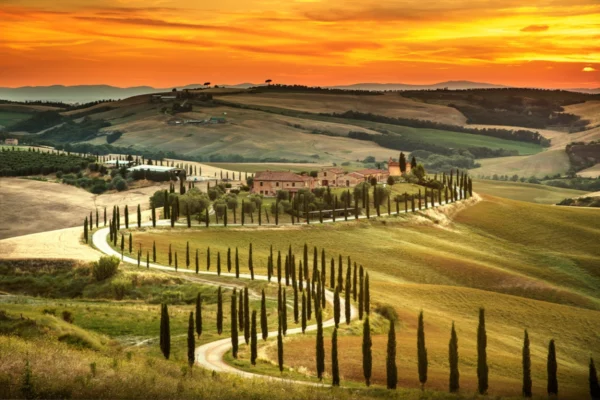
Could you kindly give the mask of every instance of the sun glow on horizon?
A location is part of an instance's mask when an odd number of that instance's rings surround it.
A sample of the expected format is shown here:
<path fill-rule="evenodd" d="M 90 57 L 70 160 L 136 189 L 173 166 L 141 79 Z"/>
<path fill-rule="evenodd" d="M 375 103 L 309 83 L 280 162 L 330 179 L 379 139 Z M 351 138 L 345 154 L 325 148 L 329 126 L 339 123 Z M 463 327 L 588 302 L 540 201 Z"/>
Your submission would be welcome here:
<path fill-rule="evenodd" d="M 150 7 L 138 0 L 128 1 L 126 7 L 117 0 L 66 0 L 51 5 L 41 0 L 5 0 L 0 11 L 0 86 L 107 83 L 119 86 L 149 85 L 165 87 L 209 80 L 216 83 L 262 82 L 268 76 L 278 82 L 317 85 L 329 85 L 366 82 L 430 83 L 447 80 L 470 80 L 512 85 L 551 87 L 590 87 L 600 85 L 600 4 L 593 0 L 582 0 L 573 5 L 541 0 L 533 7 L 523 7 L 513 0 L 494 6 L 486 2 L 472 3 L 465 0 L 452 0 L 431 6 L 415 1 L 314 1 L 266 2 L 259 0 L 223 0 L 217 5 L 206 6 L 189 0 L 160 2 L 161 7 Z"/>

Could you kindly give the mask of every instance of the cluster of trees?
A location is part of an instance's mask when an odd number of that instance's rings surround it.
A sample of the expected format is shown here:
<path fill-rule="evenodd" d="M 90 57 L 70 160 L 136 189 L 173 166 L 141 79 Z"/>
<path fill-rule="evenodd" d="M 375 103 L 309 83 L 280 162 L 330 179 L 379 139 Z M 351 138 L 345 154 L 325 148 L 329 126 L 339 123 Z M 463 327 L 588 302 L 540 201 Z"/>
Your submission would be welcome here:
<path fill-rule="evenodd" d="M 266 86 L 258 86 L 250 88 L 250 91 L 255 93 L 268 92 L 283 92 L 306 93 L 331 94 L 356 95 L 363 95 L 367 96 L 371 95 L 381 95 L 384 93 L 380 91 L 357 90 L 343 89 L 315 87 L 302 85 L 300 85 L 271 84 Z"/>
<path fill-rule="evenodd" d="M 364 113 L 356 111 L 347 111 L 343 113 L 321 114 L 342 118 L 362 120 L 396 125 L 407 126 L 415 128 L 424 128 L 442 130 L 472 134 L 499 138 L 509 140 L 519 141 L 539 144 L 545 146 L 549 146 L 550 142 L 537 132 L 521 129 L 511 130 L 496 128 L 472 128 L 435 122 L 433 121 L 390 117 L 368 113 Z"/>
<path fill-rule="evenodd" d="M 85 157 L 61 153 L 59 154 L 52 152 L 43 152 L 38 149 L 33 149 L 29 148 L 28 151 L 23 151 L 13 148 L 9 149 L 3 147 L 0 153 L 0 176 L 23 176 L 39 174 L 46 175 L 57 172 L 70 173 L 77 173 L 86 168 L 88 164 L 94 161 L 94 157 Z"/>
<path fill-rule="evenodd" d="M 61 125 L 46 131 L 39 136 L 40 139 L 45 140 L 49 140 L 55 142 L 74 142 L 87 140 L 96 137 L 100 129 L 111 126 L 110 122 L 100 119 L 92 119 L 89 117 L 85 117 L 82 121 L 78 123 L 72 120 L 65 120 L 63 124 Z"/>
<path fill-rule="evenodd" d="M 34 113 L 29 119 L 18 122 L 10 127 L 12 131 L 22 131 L 26 132 L 35 133 L 40 131 L 51 127 L 63 122 L 64 118 L 56 111 L 43 111 Z"/>

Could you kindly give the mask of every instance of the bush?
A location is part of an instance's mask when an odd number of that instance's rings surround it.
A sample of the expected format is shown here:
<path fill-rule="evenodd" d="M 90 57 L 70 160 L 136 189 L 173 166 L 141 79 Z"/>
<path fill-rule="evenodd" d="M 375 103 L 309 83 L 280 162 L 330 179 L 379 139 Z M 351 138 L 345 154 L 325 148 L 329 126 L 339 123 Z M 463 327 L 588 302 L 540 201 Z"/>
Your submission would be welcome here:
<path fill-rule="evenodd" d="M 394 322 L 398 321 L 398 315 L 394 307 L 390 305 L 384 304 L 380 305 L 375 308 L 375 312 L 392 322 Z"/>
<path fill-rule="evenodd" d="M 115 189 L 119 191 L 123 191 L 127 189 L 128 188 L 127 183 L 127 182 L 120 177 L 115 177 L 112 182 L 113 185 Z"/>
<path fill-rule="evenodd" d="M 120 261 L 117 257 L 113 256 L 101 256 L 99 261 L 92 263 L 92 272 L 94 276 L 97 281 L 101 281 L 109 278 L 115 275 L 119 267 Z"/>
<path fill-rule="evenodd" d="M 74 322 L 74 318 L 71 312 L 67 310 L 66 310 L 62 312 L 62 316 L 63 320 L 69 323 L 73 323 Z"/>

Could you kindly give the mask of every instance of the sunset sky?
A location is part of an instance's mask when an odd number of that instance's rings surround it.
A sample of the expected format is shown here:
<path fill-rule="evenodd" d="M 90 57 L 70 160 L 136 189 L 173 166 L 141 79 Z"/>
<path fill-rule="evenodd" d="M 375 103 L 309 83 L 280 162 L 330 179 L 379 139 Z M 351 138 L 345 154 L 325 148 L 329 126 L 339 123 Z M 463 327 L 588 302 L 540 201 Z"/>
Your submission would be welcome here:
<path fill-rule="evenodd" d="M 220 0 L 216 1 L 196 0 L 0 0 L 0 86 L 102 84 L 121 86 L 147 85 L 165 87 L 210 81 L 214 84 L 259 83 L 270 77 L 275 83 L 292 83 L 312 85 L 332 85 L 368 82 L 425 84 L 448 80 L 468 80 L 510 85 L 567 88 L 600 87 L 600 0 L 535 0 L 531 1 L 461 0 L 328 0 Z"/>

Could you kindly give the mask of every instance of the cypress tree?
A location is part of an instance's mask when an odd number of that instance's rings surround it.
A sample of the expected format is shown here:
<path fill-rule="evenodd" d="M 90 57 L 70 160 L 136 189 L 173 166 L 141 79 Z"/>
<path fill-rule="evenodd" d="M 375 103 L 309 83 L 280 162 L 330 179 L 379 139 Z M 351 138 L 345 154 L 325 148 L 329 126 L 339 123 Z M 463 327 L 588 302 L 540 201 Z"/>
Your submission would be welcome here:
<path fill-rule="evenodd" d="M 175 271 L 177 271 L 178 267 L 178 259 L 177 252 L 175 252 Z"/>
<path fill-rule="evenodd" d="M 339 255 L 338 262 L 337 281 L 337 287 L 338 285 L 340 291 L 343 290 L 343 279 L 344 281 L 343 272 L 343 264 L 342 257 L 343 256 Z"/>
<path fill-rule="evenodd" d="M 318 251 L 316 246 L 314 247 L 313 256 L 313 263 L 312 278 L 312 282 L 314 282 L 318 273 Z"/>
<path fill-rule="evenodd" d="M 590 356 L 589 369 L 589 377 L 590 395 L 592 400 L 596 400 L 600 399 L 600 386 L 598 380 L 597 374 L 593 358 Z"/>
<path fill-rule="evenodd" d="M 249 255 L 248 264 L 251 276 L 251 279 L 254 280 L 254 273 L 253 264 L 252 247 L 252 243 L 250 243 L 249 246 Z"/>
<path fill-rule="evenodd" d="M 90 210 L 89 225 L 89 230 L 93 230 L 93 216 L 91 211 Z"/>
<path fill-rule="evenodd" d="M 190 262 L 190 254 L 189 241 L 187 241 L 186 246 L 186 268 L 189 268 Z"/>
<path fill-rule="evenodd" d="M 363 365 L 363 373 L 365 380 L 367 386 L 370 386 L 370 382 L 372 371 L 372 349 L 371 351 L 372 343 L 371 338 L 369 318 L 367 317 L 364 323 L 363 328 L 363 341 L 362 345 Z"/>
<path fill-rule="evenodd" d="M 250 344 L 251 352 L 251 363 L 252 365 L 256 365 L 257 352 L 257 334 L 256 319 L 257 314 L 255 309 L 252 311 L 251 330 L 251 346 Z"/>
<path fill-rule="evenodd" d="M 199 254 L 198 249 L 196 249 L 195 254 L 195 271 L 197 275 L 199 272 Z"/>
<path fill-rule="evenodd" d="M 221 261 L 220 252 L 218 252 L 217 255 L 217 273 L 219 277 L 221 274 Z"/>
<path fill-rule="evenodd" d="M 337 328 L 334 328 L 332 339 L 332 386 L 339 386 L 340 384 L 339 366 L 338 359 L 337 333 Z"/>
<path fill-rule="evenodd" d="M 304 272 L 303 272 L 304 270 L 302 261 L 300 261 L 299 269 L 298 288 L 302 293 L 303 290 Z"/>
<path fill-rule="evenodd" d="M 361 320 L 363 319 L 364 307 L 364 271 L 362 265 L 360 266 L 359 275 L 359 286 L 358 303 L 359 319 Z"/>
<path fill-rule="evenodd" d="M 283 289 L 282 304 L 282 324 L 283 334 L 286 335 L 287 331 L 287 308 L 286 291 L 287 290 Z"/>
<path fill-rule="evenodd" d="M 244 298 L 243 291 L 244 290 L 240 289 L 239 299 L 238 312 L 238 324 L 239 330 L 244 331 Z"/>
<path fill-rule="evenodd" d="M 326 260 L 325 251 L 326 250 L 322 249 L 321 254 L 321 277 L 323 285 L 325 284 L 326 280 Z"/>
<path fill-rule="evenodd" d="M 230 272 L 231 272 L 232 265 L 231 256 L 231 251 L 230 247 L 228 247 L 227 256 L 227 271 Z"/>
<path fill-rule="evenodd" d="M 309 286 L 307 292 L 306 290 L 307 301 L 307 305 L 306 309 L 307 319 L 310 320 L 311 320 L 312 310 L 312 303 L 311 305 L 312 299 L 312 289 L 311 291 Z M 315 298 L 315 300 L 317 303 L 318 304 L 317 298 Z M 319 307 L 315 306 L 315 310 Z"/>
<path fill-rule="evenodd" d="M 304 244 L 303 253 L 303 261 L 304 271 L 303 269 L 304 276 L 307 276 L 308 274 L 308 247 L 306 243 Z"/>
<path fill-rule="evenodd" d="M 317 309 L 316 312 L 317 326 L 316 349 L 316 359 L 317 375 L 320 381 L 322 380 L 325 367 L 325 358 L 324 341 L 323 334 L 322 313 L 320 309 Z"/>
<path fill-rule="evenodd" d="M 280 372 L 284 371 L 283 370 L 283 361 L 284 356 L 283 347 L 282 325 L 282 316 L 279 317 L 278 332 L 277 340 L 278 358 L 278 364 Z"/>
<path fill-rule="evenodd" d="M 124 213 L 125 221 L 125 228 L 128 229 L 129 227 L 129 219 L 128 204 L 127 206 L 126 204 Z"/>
<path fill-rule="evenodd" d="M 99 212 L 97 208 L 96 209 L 96 228 L 100 227 L 99 226 Z"/>
<path fill-rule="evenodd" d="M 237 359 L 238 347 L 238 323 L 237 325 L 238 318 L 236 306 L 237 306 L 236 289 L 234 288 L 231 298 L 231 332 L 232 352 L 232 356 Z"/>
<path fill-rule="evenodd" d="M 191 311 L 189 317 L 187 342 L 188 346 L 188 364 L 191 369 L 194 365 L 195 359 L 195 347 L 194 324 L 194 313 Z"/>
<path fill-rule="evenodd" d="M 88 220 L 87 215 L 84 221 L 84 239 L 87 244 L 88 242 Z"/>
<path fill-rule="evenodd" d="M 199 292 L 197 295 L 196 301 L 196 305 L 195 309 L 196 313 L 196 333 L 199 339 L 202 333 L 202 300 L 201 295 Z"/>
<path fill-rule="evenodd" d="M 349 265 L 347 269 L 346 280 L 345 301 L 345 314 L 346 322 L 349 326 L 350 323 L 351 315 L 351 277 L 351 269 Z"/>
<path fill-rule="evenodd" d="M 282 276 L 281 273 L 281 253 L 282 252 L 278 251 L 277 264 L 277 281 L 280 285 Z"/>
<path fill-rule="evenodd" d="M 147 251 L 146 264 L 148 270 L 149 268 L 149 261 L 150 257 L 149 255 L 149 251 Z"/>
<path fill-rule="evenodd" d="M 294 304 L 294 309 L 293 307 L 294 317 L 294 321 L 297 325 L 299 322 L 299 306 L 298 291 L 297 287 L 295 287 L 293 288 L 294 296 L 294 300 L 293 298 Z"/>
<path fill-rule="evenodd" d="M 396 361 L 396 342 L 395 327 L 394 322 L 390 319 L 390 326 L 388 334 L 387 351 L 386 363 L 387 381 L 387 389 L 396 389 L 398 377 Z"/>
<path fill-rule="evenodd" d="M 240 271 L 239 264 L 239 256 L 238 249 L 236 246 L 235 257 L 235 272 L 236 278 L 239 278 Z"/>
<path fill-rule="evenodd" d="M 364 303 L 363 308 L 364 306 L 364 311 L 368 316 L 370 313 L 370 290 L 369 279 L 369 275 L 370 274 L 366 273 L 364 287 Z"/>
<path fill-rule="evenodd" d="M 156 245 L 154 240 L 153 243 L 153 262 L 156 262 Z"/>
<path fill-rule="evenodd" d="M 530 348 L 530 343 L 527 330 L 525 330 L 524 335 L 524 340 L 522 354 L 523 383 L 522 390 L 523 397 L 527 397 L 528 398 L 532 397 L 532 386 L 531 371 Z"/>
<path fill-rule="evenodd" d="M 125 246 L 125 241 L 124 236 L 125 235 L 121 234 L 121 252 L 123 253 Z"/>
<path fill-rule="evenodd" d="M 336 329 L 339 325 L 340 317 L 340 300 L 338 287 L 335 288 L 334 297 L 334 317 L 335 325 Z"/>
<path fill-rule="evenodd" d="M 207 271 L 211 270 L 210 269 L 210 264 L 211 260 L 210 255 L 210 247 L 208 247 L 207 250 L 207 262 L 206 260 L 207 266 Z"/>
<path fill-rule="evenodd" d="M 163 212 L 163 216 L 166 220 L 166 218 L 170 218 L 169 212 L 168 193 L 165 189 L 164 194 L 164 199 Z"/>
<path fill-rule="evenodd" d="M 170 267 L 172 264 L 172 248 L 170 243 L 169 245 L 168 256 L 168 261 Z"/>
<path fill-rule="evenodd" d="M 137 210 L 137 220 L 138 228 L 141 227 L 141 218 L 142 220 L 141 213 L 141 209 L 139 204 L 138 203 Z"/>
<path fill-rule="evenodd" d="M 267 320 L 266 303 L 265 292 L 263 288 L 261 298 L 261 325 L 262 337 L 265 342 L 268 337 L 268 325 Z"/>
<path fill-rule="evenodd" d="M 129 239 L 128 241 L 129 247 L 128 245 L 129 249 L 129 252 L 131 255 L 132 251 L 132 245 L 133 247 L 132 239 L 132 235 L 130 231 L 129 235 Z"/>
<path fill-rule="evenodd" d="M 423 311 L 421 311 L 419 315 L 418 322 L 417 342 L 418 352 L 418 364 L 419 382 L 420 380 L 422 390 L 424 390 L 424 386 L 427 380 L 428 361 L 427 358 L 427 350 L 425 344 L 425 337 L 423 317 Z"/>
<path fill-rule="evenodd" d="M 153 227 L 156 227 L 156 210 L 154 205 L 153 203 L 151 213 L 152 223 Z"/>
<path fill-rule="evenodd" d="M 354 262 L 353 277 L 352 288 L 352 292 L 354 301 L 357 301 L 357 264 L 358 263 Z"/>
<path fill-rule="evenodd" d="M 301 323 L 302 333 L 304 334 L 306 329 L 307 323 L 307 300 L 305 294 L 306 293 L 302 293 L 302 310 Z"/>
<path fill-rule="evenodd" d="M 174 227 L 177 217 L 177 212 L 175 203 L 173 203 L 172 207 L 171 205 L 170 218 L 170 223 L 172 228 Z"/>
<path fill-rule="evenodd" d="M 547 361 L 547 376 L 548 374 L 547 391 L 549 396 L 553 395 L 556 396 L 558 395 L 557 367 L 555 344 L 553 338 L 549 344 L 548 356 Z"/>
<path fill-rule="evenodd" d="M 104 210 L 104 218 L 103 223 L 104 221 L 104 226 L 106 226 L 107 222 L 107 209 L 105 205 Z"/>
<path fill-rule="evenodd" d="M 118 205 L 116 208 L 116 221 L 117 231 L 119 231 L 121 226 L 120 223 L 120 209 Z"/>
<path fill-rule="evenodd" d="M 222 290 L 221 286 L 219 286 L 217 294 L 218 295 L 217 304 L 217 331 L 219 335 L 221 335 L 223 328 L 223 319 L 222 298 Z"/>
<path fill-rule="evenodd" d="M 449 361 L 450 369 L 449 386 L 449 390 L 451 393 L 455 393 L 459 391 L 459 372 L 458 363 L 459 359 L 458 350 L 458 341 L 456 332 L 454 322 L 452 322 L 451 337 L 449 344 Z"/>
<path fill-rule="evenodd" d="M 250 343 L 249 342 L 250 334 L 250 307 L 249 296 L 248 287 L 245 287 L 244 290 L 244 336 L 246 344 Z"/>
<path fill-rule="evenodd" d="M 479 314 L 479 320 L 477 342 L 477 350 L 478 360 L 477 365 L 478 387 L 478 392 L 483 395 L 483 394 L 487 393 L 488 385 L 488 370 L 486 349 L 487 345 L 487 338 L 485 326 L 485 318 L 484 309 L 480 307 Z"/>
<path fill-rule="evenodd" d="M 161 307 L 160 335 L 160 347 L 164 356 L 168 361 L 170 354 L 170 326 L 169 319 L 168 308 L 166 304 L 162 304 Z"/>
<path fill-rule="evenodd" d="M 335 264 L 333 256 L 331 259 L 330 268 L 330 288 L 334 288 L 336 287 L 335 280 Z"/>

